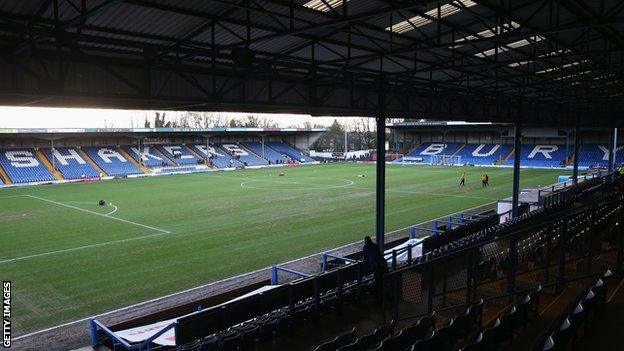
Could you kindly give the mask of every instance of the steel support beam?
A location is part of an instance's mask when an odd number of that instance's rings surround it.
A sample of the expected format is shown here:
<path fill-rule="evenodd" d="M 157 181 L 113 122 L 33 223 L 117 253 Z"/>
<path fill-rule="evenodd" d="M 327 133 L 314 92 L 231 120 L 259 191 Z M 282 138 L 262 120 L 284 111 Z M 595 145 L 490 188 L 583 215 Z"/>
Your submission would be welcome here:
<path fill-rule="evenodd" d="M 608 171 L 611 172 L 615 170 L 616 155 L 617 145 L 617 128 L 614 128 L 610 130 L 610 135 L 609 156 L 609 160 Z"/>
<path fill-rule="evenodd" d="M 513 179 L 513 183 L 512 212 L 512 218 L 518 217 L 519 193 L 520 171 L 521 147 L 521 133 L 522 127 L 520 122 L 515 123 L 514 142 L 514 156 Z"/>
<path fill-rule="evenodd" d="M 376 168 L 376 243 L 383 254 L 384 248 L 385 222 L 385 117 L 379 115 L 376 119 L 377 153 Z"/>
<path fill-rule="evenodd" d="M 580 129 L 577 121 L 577 126 L 575 127 L 574 134 L 574 142 L 573 159 L 574 157 L 573 164 L 573 184 L 576 185 L 578 184 L 578 171 L 579 151 L 580 147 L 579 142 L 580 136 L 579 138 Z"/>

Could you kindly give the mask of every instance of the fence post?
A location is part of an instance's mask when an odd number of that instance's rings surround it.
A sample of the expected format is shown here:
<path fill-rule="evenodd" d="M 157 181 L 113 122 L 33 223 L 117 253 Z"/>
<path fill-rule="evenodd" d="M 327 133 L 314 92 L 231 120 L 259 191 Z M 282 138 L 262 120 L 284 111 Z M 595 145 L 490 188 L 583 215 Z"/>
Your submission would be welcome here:
<path fill-rule="evenodd" d="M 514 300 L 515 290 L 515 283 L 517 263 L 517 235 L 513 235 L 510 239 L 509 243 L 508 262 L 507 292 L 508 292 L 510 300 Z"/>
<path fill-rule="evenodd" d="M 624 224 L 622 221 L 624 220 L 623 215 L 624 211 L 621 204 L 620 206 L 619 213 L 617 221 L 617 225 L 618 227 L 616 231 L 617 241 L 617 262 L 616 273 L 618 277 L 622 277 L 622 266 L 624 259 Z"/>
<path fill-rule="evenodd" d="M 327 253 L 325 252 L 323 252 L 321 258 L 321 270 L 323 273 L 326 269 L 327 263 Z"/>
<path fill-rule="evenodd" d="M 551 225 L 547 230 L 548 230 L 547 235 L 546 250 L 545 257 L 546 266 L 545 277 L 545 283 L 547 284 L 549 283 L 550 275 L 550 271 L 552 244 L 552 235 L 555 228 L 555 225 Z"/>
<path fill-rule="evenodd" d="M 271 285 L 278 285 L 278 273 L 277 266 L 273 265 L 271 271 Z"/>
<path fill-rule="evenodd" d="M 336 273 L 337 275 L 337 301 L 340 303 L 337 305 L 341 306 L 342 304 L 342 294 L 343 290 L 341 272 L 343 270 L 339 269 L 338 269 Z"/>
<path fill-rule="evenodd" d="M 435 291 L 434 268 L 432 264 L 428 264 L 427 266 L 428 272 L 428 282 L 427 286 L 428 292 L 427 307 L 427 311 L 430 315 L 433 311 L 433 303 L 435 292 Z"/>
<path fill-rule="evenodd" d="M 593 214 L 595 210 L 593 207 L 592 209 L 585 218 L 589 221 L 587 227 L 587 232 L 589 236 L 588 241 L 588 249 L 589 249 L 587 265 L 587 271 L 588 275 L 591 271 L 593 258 L 594 233 L 593 232 Z"/>
<path fill-rule="evenodd" d="M 393 250 L 392 253 L 392 269 L 395 270 L 396 270 L 397 264 L 397 254 L 396 250 Z"/>
<path fill-rule="evenodd" d="M 408 265 L 409 267 L 412 263 L 412 246 L 413 245 L 409 244 L 407 246 L 407 257 Z"/>
<path fill-rule="evenodd" d="M 469 249 L 468 255 L 468 259 L 466 279 L 466 304 L 471 304 L 472 300 L 472 289 L 473 283 L 472 285 L 474 270 L 474 249 Z"/>
<path fill-rule="evenodd" d="M 446 229 L 447 231 L 451 230 L 453 226 L 452 225 L 452 220 L 451 216 L 448 216 L 447 219 Z"/>
<path fill-rule="evenodd" d="M 294 315 L 295 311 L 295 301 L 293 295 L 293 284 L 291 283 L 290 282 L 288 291 L 289 305 L 289 310 L 291 315 Z"/>
<path fill-rule="evenodd" d="M 568 246 L 568 223 L 566 220 L 562 228 L 561 239 L 562 245 L 560 245 L 559 266 L 558 279 L 557 290 L 562 291 L 564 286 L 565 280 L 565 269 L 566 253 Z"/>
<path fill-rule="evenodd" d="M 316 311 L 318 312 L 320 308 L 320 296 L 318 282 L 318 275 L 315 275 L 314 280 L 314 302 Z"/>
<path fill-rule="evenodd" d="M 445 307 L 446 307 L 446 302 L 447 284 L 447 271 L 445 268 L 442 273 L 443 278 L 442 281 L 442 306 Z"/>
<path fill-rule="evenodd" d="M 97 347 L 99 344 L 97 332 L 97 324 L 96 324 L 94 319 L 90 319 L 89 322 L 89 326 L 90 330 L 91 344 L 93 348 Z"/>

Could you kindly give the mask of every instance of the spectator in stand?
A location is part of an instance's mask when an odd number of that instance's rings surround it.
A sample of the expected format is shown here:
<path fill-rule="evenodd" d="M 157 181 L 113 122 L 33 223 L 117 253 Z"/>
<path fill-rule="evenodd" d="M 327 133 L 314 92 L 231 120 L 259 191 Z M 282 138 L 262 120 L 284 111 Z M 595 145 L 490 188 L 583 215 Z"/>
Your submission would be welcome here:
<path fill-rule="evenodd" d="M 383 276 L 387 271 L 387 263 L 384 258 L 379 248 L 376 244 L 372 242 L 371 236 L 365 236 L 364 241 L 363 253 L 364 263 L 368 265 L 368 266 L 374 274 L 374 281 L 375 287 L 380 297 L 382 292 L 383 284 Z"/>

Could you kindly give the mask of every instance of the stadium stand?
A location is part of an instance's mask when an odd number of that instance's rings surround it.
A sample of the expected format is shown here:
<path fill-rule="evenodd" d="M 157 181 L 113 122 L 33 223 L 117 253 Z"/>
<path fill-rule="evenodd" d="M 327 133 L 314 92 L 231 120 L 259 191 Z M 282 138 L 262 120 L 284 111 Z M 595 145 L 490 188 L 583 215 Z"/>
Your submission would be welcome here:
<path fill-rule="evenodd" d="M 582 145 L 579 152 L 579 167 L 586 168 L 607 168 L 608 164 L 609 156 L 609 149 L 608 145 L 586 144 L 588 145 Z M 624 154 L 622 151 L 624 147 L 622 146 L 617 148 L 615 161 L 617 165 L 621 165 L 624 161 Z"/>
<path fill-rule="evenodd" d="M 268 163 L 266 160 L 254 154 L 249 152 L 236 143 L 225 143 L 221 144 L 216 144 L 220 149 L 225 151 L 229 154 L 235 159 L 248 166 L 256 166 L 267 165 Z"/>
<path fill-rule="evenodd" d="M 264 155 L 264 158 L 271 162 L 272 164 L 283 163 L 287 161 L 285 157 L 280 153 L 272 149 L 272 148 L 265 144 L 263 149 L 262 143 L 258 142 L 243 142 L 242 145 L 256 154 L 260 156 Z"/>
<path fill-rule="evenodd" d="M 156 147 L 160 152 L 179 165 L 192 165 L 197 164 L 199 160 L 183 145 L 157 145 Z"/>
<path fill-rule="evenodd" d="M 456 154 L 461 157 L 461 163 L 465 164 L 484 165 L 492 165 L 508 156 L 513 149 L 513 145 L 507 144 L 465 144 L 467 145 Z"/>
<path fill-rule="evenodd" d="M 202 144 L 197 144 L 192 147 L 201 155 L 210 155 L 211 157 L 212 164 L 218 168 L 242 167 L 244 165 L 233 158 L 226 152 L 215 145 L 212 144 L 207 147 L 206 145 Z"/>
<path fill-rule="evenodd" d="M 70 179 L 93 178 L 100 176 L 99 172 L 90 165 L 82 156 L 79 149 L 73 148 L 60 147 L 55 149 L 47 148 L 43 149 L 45 155 L 59 172 L 61 172 L 64 179 Z"/>
<path fill-rule="evenodd" d="M 556 167 L 561 167 L 565 165 L 565 161 L 572 149 L 567 149 L 565 145 L 523 145 L 521 149 L 521 166 L 538 167 L 545 167 L 549 168 Z M 514 158 L 513 153 L 505 163 L 513 166 Z"/>
<path fill-rule="evenodd" d="M 141 151 L 135 146 L 122 146 L 122 149 L 128 153 L 133 159 L 147 167 L 159 167 L 173 165 L 171 161 L 167 159 L 156 150 L 158 149 L 154 146 L 142 146 Z"/>
<path fill-rule="evenodd" d="M 310 157 L 302 152 L 290 146 L 279 141 L 270 141 L 265 143 L 267 145 L 272 148 L 272 149 L 289 157 L 295 161 L 299 162 L 303 161 L 304 162 L 313 162 L 314 160 Z"/>
<path fill-rule="evenodd" d="M 96 164 L 110 176 L 125 176 L 135 174 L 142 174 L 143 172 L 133 163 L 122 155 L 116 147 L 111 146 L 109 147 L 84 147 L 83 149 Z"/>
<path fill-rule="evenodd" d="M 37 182 L 54 181 L 55 177 L 50 172 L 43 164 L 36 153 L 33 149 L 4 149 L 0 151 L 0 164 L 6 172 L 10 179 L 14 183 L 26 183 Z"/>
<path fill-rule="evenodd" d="M 431 155 L 454 155 L 459 149 L 466 144 L 458 143 L 427 142 L 423 143 L 404 156 L 414 158 L 422 158 L 422 163 L 429 164 L 431 163 Z M 403 158 L 399 158 L 393 162 L 403 162 Z"/>

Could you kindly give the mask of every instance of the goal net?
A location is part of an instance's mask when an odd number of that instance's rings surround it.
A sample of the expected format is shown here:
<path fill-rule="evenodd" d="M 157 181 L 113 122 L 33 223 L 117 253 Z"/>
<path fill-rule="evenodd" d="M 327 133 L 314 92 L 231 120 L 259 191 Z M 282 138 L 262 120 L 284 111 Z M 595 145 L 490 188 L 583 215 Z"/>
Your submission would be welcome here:
<path fill-rule="evenodd" d="M 431 158 L 431 165 L 461 165 L 461 156 L 445 155 L 432 155 Z"/>

